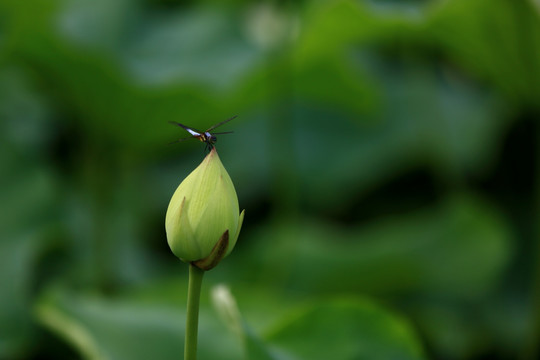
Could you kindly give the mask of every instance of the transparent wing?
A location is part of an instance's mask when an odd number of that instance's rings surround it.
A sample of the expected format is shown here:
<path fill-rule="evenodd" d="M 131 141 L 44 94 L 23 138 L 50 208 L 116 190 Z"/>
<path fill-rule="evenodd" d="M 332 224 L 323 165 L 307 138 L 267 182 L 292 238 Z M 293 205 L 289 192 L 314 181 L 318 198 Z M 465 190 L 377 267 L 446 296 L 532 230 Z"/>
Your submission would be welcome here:
<path fill-rule="evenodd" d="M 196 136 L 200 136 L 202 132 L 198 130 L 191 128 L 180 123 L 172 121 L 169 121 L 169 123 L 176 125 L 181 127 L 190 133 L 191 135 Z"/>
<path fill-rule="evenodd" d="M 236 115 L 232 117 L 219 123 L 212 126 L 205 131 L 208 132 L 209 132 L 214 129 L 234 119 L 238 116 Z"/>
<path fill-rule="evenodd" d="M 226 132 L 213 132 L 212 135 L 216 135 L 229 134 L 234 133 L 234 131 L 228 131 Z"/>
<path fill-rule="evenodd" d="M 187 138 L 182 138 L 169 143 L 169 145 L 172 144 L 180 142 L 187 140 L 196 139 L 195 137 L 185 137 Z"/>

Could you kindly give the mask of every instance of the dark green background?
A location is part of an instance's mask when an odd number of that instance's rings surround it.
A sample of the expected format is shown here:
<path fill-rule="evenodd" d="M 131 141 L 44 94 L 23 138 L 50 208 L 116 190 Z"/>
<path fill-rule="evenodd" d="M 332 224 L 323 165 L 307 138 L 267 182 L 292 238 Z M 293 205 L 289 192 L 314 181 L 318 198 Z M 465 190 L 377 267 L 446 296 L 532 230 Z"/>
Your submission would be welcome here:
<path fill-rule="evenodd" d="M 219 129 L 235 134 L 220 136 L 217 146 L 222 161 L 230 174 L 247 217 L 234 252 L 204 277 L 199 344 L 200 359 L 534 359 L 538 353 L 540 317 L 539 224 L 540 2 L 536 0 L 299 1 L 1 0 L 0 5 L 0 359 L 181 359 L 182 355 L 188 266 L 175 258 L 168 248 L 163 224 L 168 203 L 177 185 L 204 159 L 203 145 L 196 141 L 168 144 L 187 133 L 167 123 L 174 120 L 202 129 L 236 114 L 238 118 Z"/>

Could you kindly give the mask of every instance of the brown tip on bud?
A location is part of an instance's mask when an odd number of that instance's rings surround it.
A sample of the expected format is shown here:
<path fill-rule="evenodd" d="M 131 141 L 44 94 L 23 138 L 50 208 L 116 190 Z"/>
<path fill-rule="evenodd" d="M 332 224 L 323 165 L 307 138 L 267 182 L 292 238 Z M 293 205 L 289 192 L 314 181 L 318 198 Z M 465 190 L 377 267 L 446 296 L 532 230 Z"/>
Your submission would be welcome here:
<path fill-rule="evenodd" d="M 192 262 L 193 265 L 201 269 L 206 271 L 210 270 L 216 266 L 224 257 L 227 251 L 229 243 L 229 232 L 230 231 L 226 230 L 221 237 L 212 250 L 209 256 L 203 259 L 198 260 Z"/>

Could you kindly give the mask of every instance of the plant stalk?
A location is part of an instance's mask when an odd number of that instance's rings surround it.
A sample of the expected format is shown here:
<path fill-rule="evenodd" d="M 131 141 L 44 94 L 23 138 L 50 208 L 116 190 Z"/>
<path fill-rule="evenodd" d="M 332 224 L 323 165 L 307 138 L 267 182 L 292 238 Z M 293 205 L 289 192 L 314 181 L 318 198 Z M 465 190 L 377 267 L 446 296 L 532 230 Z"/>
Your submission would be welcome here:
<path fill-rule="evenodd" d="M 189 273 L 188 296 L 187 303 L 186 326 L 185 339 L 184 356 L 184 360 L 196 360 L 197 354 L 198 321 L 199 315 L 199 309 L 201 288 L 204 272 L 204 270 L 200 269 L 192 264 L 189 264 Z"/>

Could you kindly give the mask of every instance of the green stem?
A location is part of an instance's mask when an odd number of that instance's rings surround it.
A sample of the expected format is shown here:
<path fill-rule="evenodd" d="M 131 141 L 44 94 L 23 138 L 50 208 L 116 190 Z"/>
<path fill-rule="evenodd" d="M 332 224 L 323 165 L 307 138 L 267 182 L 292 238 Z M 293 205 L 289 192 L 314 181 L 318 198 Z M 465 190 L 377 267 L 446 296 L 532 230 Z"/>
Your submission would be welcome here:
<path fill-rule="evenodd" d="M 198 326 L 199 308 L 201 287 L 204 271 L 200 269 L 192 264 L 190 264 L 189 271 L 189 278 L 186 323 L 185 343 L 184 352 L 184 360 L 196 360 L 197 354 L 197 344 Z"/>

